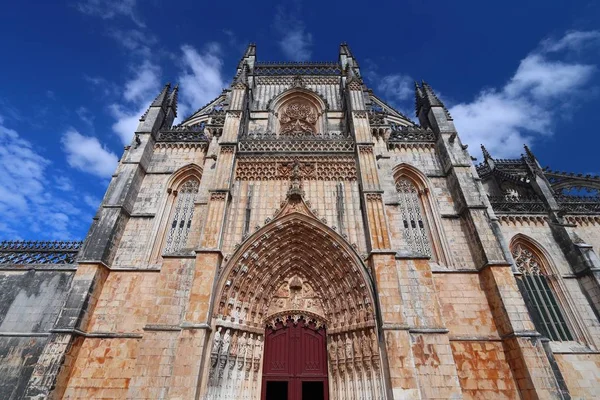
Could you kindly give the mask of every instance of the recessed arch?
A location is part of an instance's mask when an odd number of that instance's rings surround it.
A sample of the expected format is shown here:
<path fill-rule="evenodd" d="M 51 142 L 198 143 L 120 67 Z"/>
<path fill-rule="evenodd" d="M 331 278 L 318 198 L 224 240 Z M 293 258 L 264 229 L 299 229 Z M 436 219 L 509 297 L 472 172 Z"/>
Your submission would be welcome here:
<path fill-rule="evenodd" d="M 452 262 L 451 261 L 449 246 L 445 239 L 442 228 L 439 209 L 438 205 L 431 193 L 431 184 L 425 174 L 417 168 L 409 164 L 401 163 L 392 168 L 392 174 L 400 202 L 402 196 L 411 196 L 411 184 L 414 188 L 421 208 L 422 217 L 425 222 L 424 228 L 428 237 L 430 250 L 430 255 L 433 261 L 443 265 L 450 266 Z M 419 210 L 409 210 L 405 203 L 400 211 L 403 213 L 418 213 Z M 410 226 L 404 229 L 411 230 Z M 419 248 L 425 247 L 423 243 Z M 405 225 L 411 222 L 405 221 Z M 418 225 L 415 229 L 419 229 Z"/>
<path fill-rule="evenodd" d="M 312 134 L 312 135 L 321 134 L 327 132 L 327 126 L 325 113 L 328 108 L 328 103 L 320 94 L 304 87 L 294 87 L 281 93 L 270 101 L 267 106 L 270 112 L 269 123 L 269 129 L 277 134 L 296 136 L 297 135 Z"/>
<path fill-rule="evenodd" d="M 551 256 L 541 244 L 531 237 L 518 233 L 511 238 L 509 246 L 517 271 L 517 282 L 526 302 L 529 312 L 538 331 L 554 341 L 566 341 L 579 340 L 584 342 L 591 343 L 587 333 L 582 327 L 573 301 Z"/>
<path fill-rule="evenodd" d="M 178 224 L 183 223 L 187 226 L 184 226 L 186 232 L 192 231 L 197 224 L 198 214 L 194 212 L 195 207 L 195 199 L 202 180 L 203 169 L 198 164 L 190 163 L 180 168 L 171 175 L 166 183 L 164 192 L 161 201 L 153 231 L 154 242 L 150 249 L 148 257 L 150 263 L 155 263 L 159 260 L 167 245 L 167 240 L 171 234 L 169 230 L 173 223 L 178 204 L 183 202 L 183 197 L 179 195 L 179 191 L 183 189 L 186 204 L 179 204 L 186 207 L 186 213 Z M 185 248 L 189 239 L 187 233 L 178 239 L 182 241 L 176 247 L 181 248 Z M 172 249 L 176 248 L 171 246 Z"/>
<path fill-rule="evenodd" d="M 180 168 L 172 174 L 167 182 L 166 191 L 175 190 L 186 180 L 193 177 L 200 181 L 201 181 L 203 170 L 198 164 L 190 163 Z"/>
<path fill-rule="evenodd" d="M 251 389 L 251 398 L 257 398 L 261 387 L 261 359 L 265 335 L 281 324 L 296 324 L 304 321 L 326 330 L 330 398 L 346 398 L 352 387 L 364 387 L 366 398 L 383 399 L 383 385 L 378 337 L 374 287 L 373 282 L 362 260 L 351 245 L 335 231 L 316 219 L 302 200 L 288 202 L 273 220 L 258 230 L 241 244 L 219 273 L 211 306 L 213 331 L 229 331 L 230 340 L 236 343 L 234 354 L 211 354 L 208 376 L 208 393 L 216 396 L 228 387 L 240 387 L 244 382 L 235 371 L 227 375 L 228 366 L 244 366 L 253 371 L 249 379 L 259 383 Z M 254 344 L 254 360 L 239 355 L 240 337 L 245 348 L 250 337 Z M 365 374 L 346 375 L 351 368 L 363 368 Z M 212 335 L 213 348 L 221 336 Z"/>

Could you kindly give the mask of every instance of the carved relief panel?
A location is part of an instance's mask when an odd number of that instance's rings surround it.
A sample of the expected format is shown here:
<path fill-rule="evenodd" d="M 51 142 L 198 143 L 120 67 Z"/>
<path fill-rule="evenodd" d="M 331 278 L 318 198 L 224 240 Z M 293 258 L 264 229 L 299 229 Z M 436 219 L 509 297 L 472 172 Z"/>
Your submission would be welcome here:
<path fill-rule="evenodd" d="M 317 109 L 306 101 L 296 100 L 284 106 L 279 113 L 280 134 L 285 135 L 294 136 L 317 133 L 316 124 L 318 118 Z"/>

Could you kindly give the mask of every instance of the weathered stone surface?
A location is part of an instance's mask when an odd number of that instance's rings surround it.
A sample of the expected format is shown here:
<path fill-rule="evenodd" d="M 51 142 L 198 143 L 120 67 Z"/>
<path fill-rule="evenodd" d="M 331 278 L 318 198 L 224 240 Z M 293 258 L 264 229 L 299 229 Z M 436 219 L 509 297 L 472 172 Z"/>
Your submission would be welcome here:
<path fill-rule="evenodd" d="M 600 179 L 542 170 L 529 149 L 521 160 L 496 160 L 485 150 L 483 164 L 474 166 L 454 127 L 451 115 L 427 83 L 416 85 L 418 125 L 379 99 L 362 82 L 357 64 L 347 45 L 341 45 L 338 63 L 258 63 L 253 44 L 243 56 L 231 87 L 175 128 L 177 90 L 167 85 L 145 113 L 130 146 L 126 148 L 76 264 L 23 266 L 4 262 L 0 271 L 0 398 L 53 399 L 259 399 L 263 388 L 268 335 L 293 323 L 327 331 L 322 360 L 310 360 L 311 367 L 325 361 L 330 400 L 442 399 L 593 399 L 600 391 L 600 262 L 596 253 L 600 244 L 600 201 L 567 198 L 562 191 L 580 185 L 600 189 Z M 544 292 L 531 289 L 532 282 L 543 286 Z"/>

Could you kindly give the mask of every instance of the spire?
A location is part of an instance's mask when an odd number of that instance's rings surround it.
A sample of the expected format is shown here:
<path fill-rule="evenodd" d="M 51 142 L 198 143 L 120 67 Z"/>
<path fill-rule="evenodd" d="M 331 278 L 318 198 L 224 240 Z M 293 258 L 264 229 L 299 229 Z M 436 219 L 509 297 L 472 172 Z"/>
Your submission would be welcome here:
<path fill-rule="evenodd" d="M 175 87 L 169 96 L 168 99 L 168 107 L 172 108 L 175 116 L 177 116 L 178 95 L 178 94 L 179 87 L 177 83 Z"/>
<path fill-rule="evenodd" d="M 145 121 L 151 108 L 154 107 L 159 107 L 163 108 L 167 105 L 166 103 L 168 100 L 170 89 L 170 83 L 167 83 L 145 112 L 140 118 L 139 120 L 140 122 Z"/>
<path fill-rule="evenodd" d="M 361 75 L 360 71 L 359 66 L 350 49 L 348 45 L 345 42 L 340 44 L 339 55 L 339 61 L 342 70 L 346 72 L 347 76 L 350 78 L 355 78 L 361 81 Z"/>
<path fill-rule="evenodd" d="M 257 55 L 256 54 L 256 47 L 255 43 L 249 43 L 249 44 L 244 54 L 244 58 Z"/>
<path fill-rule="evenodd" d="M 417 81 L 415 84 L 415 90 L 416 116 L 419 117 L 421 110 L 425 110 L 425 116 L 429 111 L 432 107 L 441 107 L 444 111 L 448 120 L 452 121 L 449 111 L 435 93 L 431 86 L 426 82 L 422 81 L 420 86 Z"/>
<path fill-rule="evenodd" d="M 428 84 L 424 81 L 422 81 L 422 85 L 425 96 L 428 102 L 431 107 L 436 106 L 443 106 L 442 102 L 439 99 L 429 84 Z"/>
<path fill-rule="evenodd" d="M 246 49 L 243 55 L 238 64 L 236 76 L 240 74 L 244 65 L 248 65 L 248 66 L 251 70 L 254 66 L 254 62 L 256 57 L 256 46 L 254 43 L 250 43 Z"/>
<path fill-rule="evenodd" d="M 341 57 L 341 55 L 345 55 L 349 57 L 353 58 L 353 56 L 349 47 L 346 42 L 342 42 L 340 45 L 339 53 Z"/>
<path fill-rule="evenodd" d="M 161 107 L 165 105 L 165 100 L 167 100 L 168 95 L 170 91 L 170 88 L 171 84 L 167 83 L 151 105 L 151 107 Z"/>

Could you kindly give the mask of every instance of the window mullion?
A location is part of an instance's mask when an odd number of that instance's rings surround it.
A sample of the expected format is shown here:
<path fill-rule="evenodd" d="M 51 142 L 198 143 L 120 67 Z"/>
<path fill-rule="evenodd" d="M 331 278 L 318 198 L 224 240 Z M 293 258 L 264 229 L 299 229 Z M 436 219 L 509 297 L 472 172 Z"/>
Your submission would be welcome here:
<path fill-rule="evenodd" d="M 523 281 L 526 285 L 529 296 L 533 303 L 535 309 L 542 325 L 537 329 L 541 328 L 544 330 L 543 334 L 551 339 L 551 332 L 547 318 L 542 307 L 541 300 L 539 296 L 537 295 L 535 287 L 533 286 L 532 277 L 529 273 L 523 273 Z"/>

